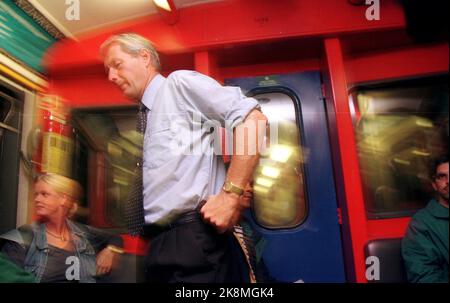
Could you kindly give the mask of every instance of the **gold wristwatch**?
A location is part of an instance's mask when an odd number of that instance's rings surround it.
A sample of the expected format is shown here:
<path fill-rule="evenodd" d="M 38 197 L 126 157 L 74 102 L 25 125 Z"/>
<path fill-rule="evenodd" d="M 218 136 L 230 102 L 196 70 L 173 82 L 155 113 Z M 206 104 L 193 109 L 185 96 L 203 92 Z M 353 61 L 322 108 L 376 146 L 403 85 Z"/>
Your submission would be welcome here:
<path fill-rule="evenodd" d="M 230 181 L 226 181 L 223 186 L 222 188 L 225 192 L 230 193 L 234 193 L 240 196 L 243 194 L 244 191 L 245 190 L 237 186 Z"/>

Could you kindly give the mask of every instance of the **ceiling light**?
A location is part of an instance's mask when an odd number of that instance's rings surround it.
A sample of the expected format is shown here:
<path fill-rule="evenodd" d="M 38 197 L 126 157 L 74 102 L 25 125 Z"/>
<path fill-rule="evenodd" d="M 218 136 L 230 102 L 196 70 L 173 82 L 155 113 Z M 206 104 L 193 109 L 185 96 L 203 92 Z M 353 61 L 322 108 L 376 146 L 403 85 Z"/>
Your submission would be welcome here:
<path fill-rule="evenodd" d="M 170 12 L 171 10 L 170 4 L 169 4 L 168 0 L 153 0 L 155 5 L 165 10 Z"/>

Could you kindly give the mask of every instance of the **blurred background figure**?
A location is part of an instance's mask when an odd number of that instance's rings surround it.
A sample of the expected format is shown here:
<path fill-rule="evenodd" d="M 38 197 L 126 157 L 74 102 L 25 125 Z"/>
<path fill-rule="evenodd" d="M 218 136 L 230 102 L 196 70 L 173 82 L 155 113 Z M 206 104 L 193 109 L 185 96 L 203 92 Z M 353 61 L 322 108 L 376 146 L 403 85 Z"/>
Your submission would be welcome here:
<path fill-rule="evenodd" d="M 435 161 L 431 176 L 432 184 L 436 194 L 436 198 L 431 199 L 426 207 L 415 214 L 412 219 L 409 225 L 405 236 L 402 242 L 402 252 L 409 282 L 435 283 L 448 283 L 449 279 L 449 198 L 448 184 L 449 168 L 448 156 L 445 156 Z"/>
<path fill-rule="evenodd" d="M 35 282 L 35 278 L 32 274 L 27 272 L 12 262 L 0 252 L 0 283 L 31 283 Z"/>
<path fill-rule="evenodd" d="M 33 274 L 38 282 L 96 282 L 99 277 L 110 274 L 116 261 L 117 255 L 123 253 L 121 239 L 89 226 L 74 222 L 70 218 L 77 210 L 77 203 L 82 196 L 83 191 L 79 183 L 69 178 L 55 174 L 46 174 L 38 176 L 34 186 L 35 192 L 35 205 L 36 221 L 29 225 L 25 225 L 4 234 L 0 237 L 2 241 L 1 251 L 7 258 L 26 271 Z"/>

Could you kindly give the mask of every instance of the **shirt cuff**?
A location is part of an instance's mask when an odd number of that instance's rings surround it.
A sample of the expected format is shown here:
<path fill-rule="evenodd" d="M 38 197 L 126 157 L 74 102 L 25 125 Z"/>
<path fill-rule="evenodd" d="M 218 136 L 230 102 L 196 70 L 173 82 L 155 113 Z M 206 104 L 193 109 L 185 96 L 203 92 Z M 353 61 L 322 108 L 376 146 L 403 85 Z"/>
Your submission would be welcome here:
<path fill-rule="evenodd" d="M 252 110 L 257 109 L 257 110 L 261 110 L 260 106 L 256 100 L 252 98 L 248 98 L 241 101 L 246 101 L 239 107 L 240 108 L 235 110 L 231 110 L 227 120 L 232 121 L 231 124 L 226 126 L 229 130 L 232 130 L 240 124 L 245 121 L 246 118 Z"/>

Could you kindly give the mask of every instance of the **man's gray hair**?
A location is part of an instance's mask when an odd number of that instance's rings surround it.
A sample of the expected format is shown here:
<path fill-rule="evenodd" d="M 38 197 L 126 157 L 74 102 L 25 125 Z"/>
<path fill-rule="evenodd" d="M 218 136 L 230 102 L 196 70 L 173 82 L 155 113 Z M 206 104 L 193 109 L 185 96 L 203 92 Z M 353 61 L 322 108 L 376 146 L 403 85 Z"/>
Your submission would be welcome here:
<path fill-rule="evenodd" d="M 144 37 L 134 33 L 123 33 L 109 37 L 100 47 L 100 54 L 102 58 L 104 58 L 107 50 L 111 45 L 116 43 L 120 45 L 123 51 L 135 56 L 143 49 L 147 50 L 150 54 L 153 66 L 157 71 L 161 70 L 160 61 L 158 53 L 155 48 L 152 42 Z"/>

